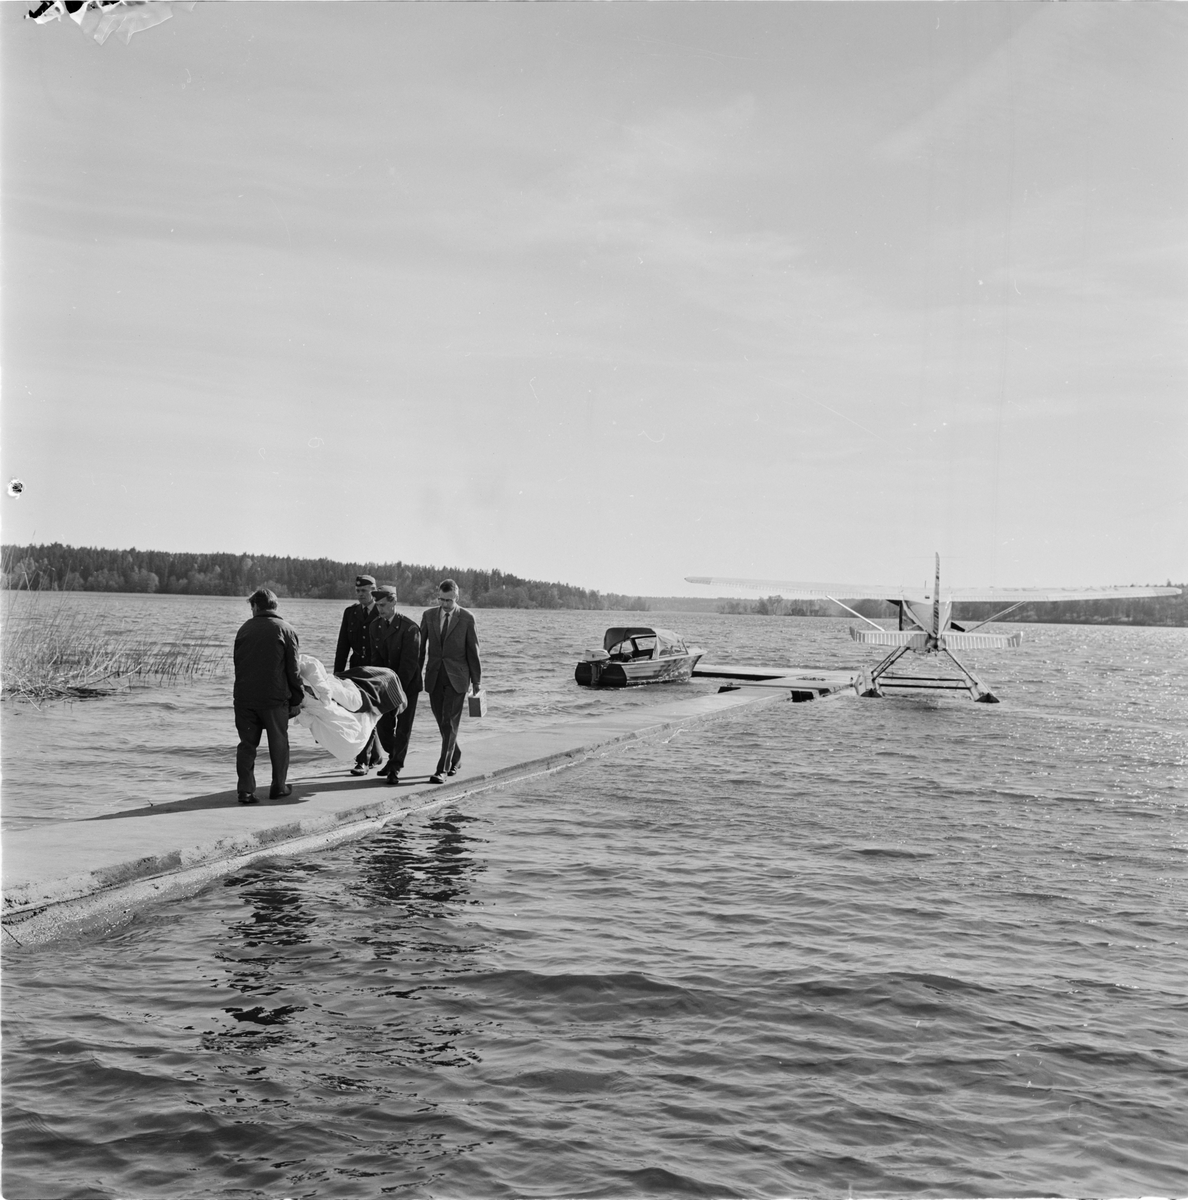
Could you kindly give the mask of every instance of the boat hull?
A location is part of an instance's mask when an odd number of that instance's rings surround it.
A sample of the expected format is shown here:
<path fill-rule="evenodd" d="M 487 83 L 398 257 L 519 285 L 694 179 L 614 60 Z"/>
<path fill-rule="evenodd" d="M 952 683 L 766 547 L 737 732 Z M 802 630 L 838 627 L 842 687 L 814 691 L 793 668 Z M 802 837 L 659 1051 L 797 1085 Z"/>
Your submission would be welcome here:
<path fill-rule="evenodd" d="M 575 681 L 583 686 L 604 687 L 627 687 L 655 683 L 680 682 L 690 679 L 694 667 L 703 655 L 691 654 L 666 656 L 656 660 L 644 660 L 626 663 L 616 662 L 583 661 L 578 663 L 575 672 Z"/>

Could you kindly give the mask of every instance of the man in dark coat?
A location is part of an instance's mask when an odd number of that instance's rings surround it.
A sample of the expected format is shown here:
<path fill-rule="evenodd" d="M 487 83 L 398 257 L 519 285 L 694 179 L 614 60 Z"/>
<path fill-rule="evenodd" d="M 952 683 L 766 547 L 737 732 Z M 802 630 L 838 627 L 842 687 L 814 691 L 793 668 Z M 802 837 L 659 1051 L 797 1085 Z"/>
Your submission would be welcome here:
<path fill-rule="evenodd" d="M 388 755 L 386 782 L 393 786 L 399 783 L 399 772 L 403 769 L 421 686 L 421 631 L 416 623 L 396 611 L 397 596 L 393 586 L 380 586 L 375 589 L 374 594 L 378 615 L 372 620 L 369 632 L 372 649 L 371 665 L 387 667 L 395 671 L 404 690 L 407 706 L 398 716 L 394 711 L 384 714 L 378 722 L 376 733 L 383 749 Z"/>
<path fill-rule="evenodd" d="M 340 676 L 348 669 L 371 665 L 372 650 L 370 636 L 370 624 L 377 615 L 373 594 L 376 583 L 374 576 L 362 574 L 356 576 L 355 585 L 357 601 L 344 611 L 335 654 L 333 673 Z M 380 761 L 379 741 L 374 734 L 358 757 L 350 773 L 354 775 L 366 775 L 369 769 Z"/>
<path fill-rule="evenodd" d="M 431 783 L 443 783 L 446 775 L 455 775 L 462 755 L 455 742 L 468 684 L 477 695 L 480 687 L 481 669 L 475 625 L 472 615 L 457 605 L 458 591 L 456 582 L 448 578 L 439 585 L 438 608 L 425 611 L 421 624 L 421 655 L 423 661 L 427 658 L 424 686 L 429 695 L 432 710 L 442 736 L 442 749 L 435 772 L 430 778 Z"/>
<path fill-rule="evenodd" d="M 268 589 L 258 589 L 248 600 L 253 615 L 236 633 L 233 655 L 235 671 L 233 698 L 235 722 L 239 738 L 236 757 L 239 803 L 257 803 L 254 767 L 261 734 L 266 731 L 272 771 L 270 799 L 282 798 L 292 793 L 292 786 L 286 783 L 289 760 L 288 721 L 299 709 L 304 695 L 297 669 L 298 636 L 277 612 L 277 596 Z"/>

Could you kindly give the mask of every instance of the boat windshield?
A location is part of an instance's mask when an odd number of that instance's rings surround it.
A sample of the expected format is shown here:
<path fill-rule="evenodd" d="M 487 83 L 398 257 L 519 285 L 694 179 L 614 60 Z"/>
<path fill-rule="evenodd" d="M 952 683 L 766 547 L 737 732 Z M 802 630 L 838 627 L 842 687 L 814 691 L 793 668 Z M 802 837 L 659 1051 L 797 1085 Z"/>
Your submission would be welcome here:
<path fill-rule="evenodd" d="M 688 651 L 684 640 L 671 631 L 665 630 L 636 627 L 632 628 L 617 628 L 608 631 L 604 643 L 612 661 L 622 662 L 648 660 L 661 657 L 685 655 Z"/>
<path fill-rule="evenodd" d="M 616 643 L 609 647 L 610 660 L 623 662 L 632 661 L 649 660 L 654 657 L 657 640 L 655 636 L 633 636 Z"/>
<path fill-rule="evenodd" d="M 682 655 L 687 652 L 686 646 L 683 640 L 672 631 L 657 629 L 656 633 L 657 641 L 659 646 L 658 657 Z"/>

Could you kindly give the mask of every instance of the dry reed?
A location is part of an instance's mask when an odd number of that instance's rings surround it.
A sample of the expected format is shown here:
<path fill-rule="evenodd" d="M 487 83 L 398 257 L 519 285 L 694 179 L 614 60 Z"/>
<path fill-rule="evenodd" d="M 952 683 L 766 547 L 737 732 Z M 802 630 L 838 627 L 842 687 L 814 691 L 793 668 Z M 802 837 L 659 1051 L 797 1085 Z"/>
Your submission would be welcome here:
<path fill-rule="evenodd" d="M 56 594 L 19 591 L 5 593 L 0 686 L 3 695 L 41 701 L 101 696 L 137 683 L 170 683 L 218 674 L 226 667 L 227 650 L 188 626 L 174 640 L 162 641 L 106 629 L 103 613 L 73 611 Z"/>

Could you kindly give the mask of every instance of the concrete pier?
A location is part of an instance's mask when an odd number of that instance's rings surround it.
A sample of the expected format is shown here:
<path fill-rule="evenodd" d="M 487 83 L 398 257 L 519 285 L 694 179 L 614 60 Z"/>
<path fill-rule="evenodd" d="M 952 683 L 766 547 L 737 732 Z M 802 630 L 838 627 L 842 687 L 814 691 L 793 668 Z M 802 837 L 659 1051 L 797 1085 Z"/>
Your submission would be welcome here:
<path fill-rule="evenodd" d="M 668 735 L 680 728 L 737 713 L 740 708 L 792 699 L 789 690 L 750 688 L 573 719 L 530 731 L 484 735 L 480 722 L 465 722 L 462 741 L 464 756 L 459 774 L 440 786 L 427 783 L 439 749 L 422 731 L 397 788 L 386 786 L 378 777 L 351 778 L 344 764 L 328 759 L 315 775 L 292 778 L 293 794 L 283 800 L 267 801 L 267 787 L 260 788 L 258 806 L 238 805 L 235 789 L 8 833 L 3 840 L 4 893 L 2 918 L 5 944 L 24 946 L 119 924 L 137 909 L 164 899 L 191 893 L 257 859 L 301 854 L 361 837 L 402 816 L 587 761 L 626 741 Z M 261 747 L 263 778 L 267 778 L 267 752 Z"/>

